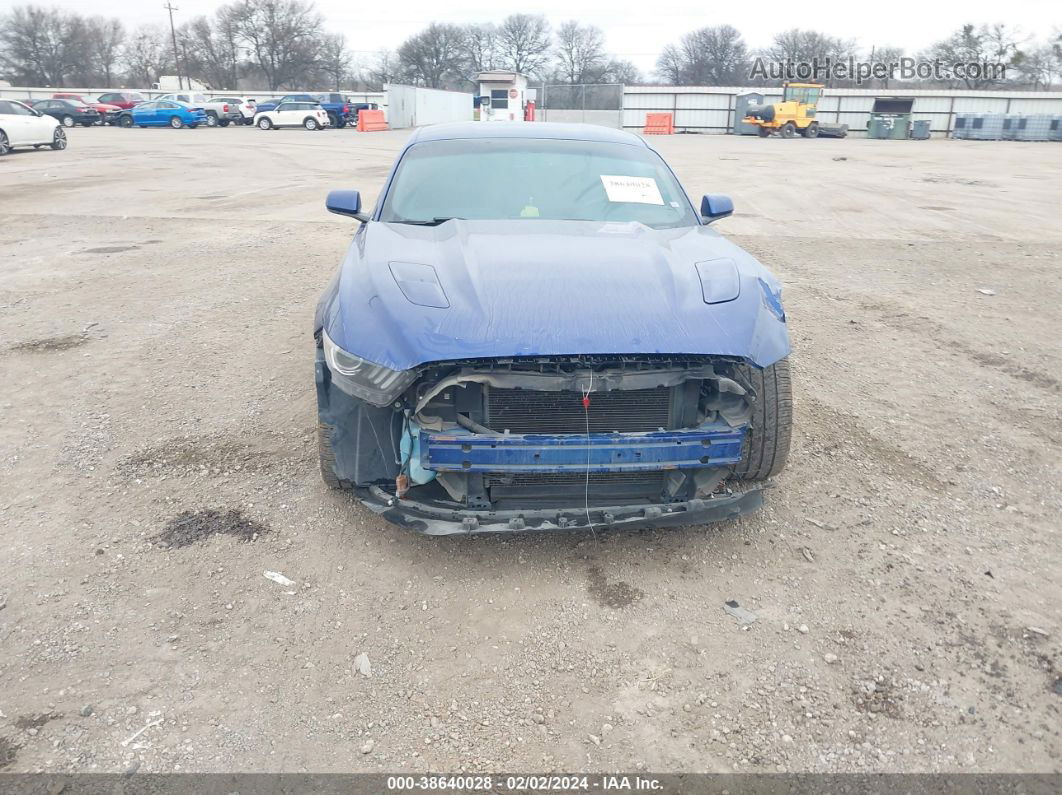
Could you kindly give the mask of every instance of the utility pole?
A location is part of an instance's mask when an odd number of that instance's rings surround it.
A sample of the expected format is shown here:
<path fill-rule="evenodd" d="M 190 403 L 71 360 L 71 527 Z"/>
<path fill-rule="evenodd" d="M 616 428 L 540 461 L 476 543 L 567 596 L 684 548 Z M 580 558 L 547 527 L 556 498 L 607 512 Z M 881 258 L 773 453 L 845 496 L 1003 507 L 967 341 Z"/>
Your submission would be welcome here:
<path fill-rule="evenodd" d="M 167 4 L 163 7 L 168 10 L 171 30 L 172 43 L 175 62 L 175 67 L 178 79 L 179 90 L 183 90 L 183 84 L 181 74 L 180 61 L 177 43 L 173 18 L 173 12 L 179 10 L 178 8 L 173 6 L 168 0 Z"/>

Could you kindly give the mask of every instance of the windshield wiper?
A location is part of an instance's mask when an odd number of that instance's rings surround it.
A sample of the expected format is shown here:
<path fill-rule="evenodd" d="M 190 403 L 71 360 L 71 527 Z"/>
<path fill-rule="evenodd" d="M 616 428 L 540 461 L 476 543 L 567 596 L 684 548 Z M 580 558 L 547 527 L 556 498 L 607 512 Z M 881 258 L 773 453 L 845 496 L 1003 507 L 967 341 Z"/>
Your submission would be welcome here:
<path fill-rule="evenodd" d="M 404 220 L 399 223 L 402 223 L 411 225 L 432 226 L 436 226 L 451 220 L 466 220 L 459 217 L 435 217 L 430 220 Z"/>

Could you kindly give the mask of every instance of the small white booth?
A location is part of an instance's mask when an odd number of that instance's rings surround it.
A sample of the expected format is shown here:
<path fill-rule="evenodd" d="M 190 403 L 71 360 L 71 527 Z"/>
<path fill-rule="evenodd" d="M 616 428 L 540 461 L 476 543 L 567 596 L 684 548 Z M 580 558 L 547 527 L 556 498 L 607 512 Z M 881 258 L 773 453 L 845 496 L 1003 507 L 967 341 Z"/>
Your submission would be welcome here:
<path fill-rule="evenodd" d="M 478 75 L 480 103 L 480 121 L 524 121 L 526 103 L 535 99 L 535 89 L 527 89 L 527 76 L 515 72 L 502 70 L 482 72 Z"/>

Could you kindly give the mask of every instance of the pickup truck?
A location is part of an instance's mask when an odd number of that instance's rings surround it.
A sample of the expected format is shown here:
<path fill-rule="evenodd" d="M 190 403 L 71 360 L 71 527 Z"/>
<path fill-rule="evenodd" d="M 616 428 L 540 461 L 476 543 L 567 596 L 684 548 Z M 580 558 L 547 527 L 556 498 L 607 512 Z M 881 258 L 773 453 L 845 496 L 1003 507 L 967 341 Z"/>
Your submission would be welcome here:
<path fill-rule="evenodd" d="M 354 120 L 354 110 L 351 104 L 347 102 L 344 96 L 338 93 L 301 93 L 286 95 L 278 99 L 264 101 L 257 104 L 257 112 L 273 111 L 281 102 L 310 102 L 319 103 L 328 115 L 330 126 L 341 129 Z"/>
<path fill-rule="evenodd" d="M 210 98 L 201 93 L 189 92 L 179 92 L 164 95 L 154 98 L 158 100 L 180 102 L 203 110 L 206 114 L 208 127 L 222 126 L 227 127 L 230 123 L 243 124 L 243 115 L 237 104 L 220 99 Z"/>

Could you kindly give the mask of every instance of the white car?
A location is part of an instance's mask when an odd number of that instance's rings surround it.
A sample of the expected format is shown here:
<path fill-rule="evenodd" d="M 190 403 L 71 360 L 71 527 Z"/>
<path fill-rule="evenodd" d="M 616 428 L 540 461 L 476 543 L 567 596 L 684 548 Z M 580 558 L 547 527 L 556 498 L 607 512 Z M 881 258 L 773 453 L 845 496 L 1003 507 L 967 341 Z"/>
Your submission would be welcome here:
<path fill-rule="evenodd" d="M 204 110 L 207 117 L 207 127 L 213 127 L 220 126 L 225 127 L 232 123 L 243 124 L 243 115 L 240 108 L 226 98 L 211 98 L 202 93 L 188 92 L 180 92 L 162 95 L 153 99 L 157 100 L 179 102 Z"/>
<path fill-rule="evenodd" d="M 22 146 L 33 146 L 37 148 L 48 145 L 57 150 L 65 149 L 67 145 L 66 135 L 59 120 L 35 110 L 20 102 L 13 100 L 0 99 L 0 156 L 5 155 L 15 147 Z"/>
<path fill-rule="evenodd" d="M 255 116 L 254 122 L 261 129 L 266 130 L 283 127 L 304 127 L 309 130 L 316 130 L 325 128 L 329 123 L 327 112 L 317 102 L 293 101 L 280 103 L 274 110 L 258 112 Z"/>
<path fill-rule="evenodd" d="M 233 95 L 233 96 L 216 97 L 213 101 L 225 103 L 235 107 L 240 111 L 241 119 L 233 121 L 234 123 L 248 125 L 253 124 L 254 117 L 257 112 L 256 102 L 253 98 Z"/>

